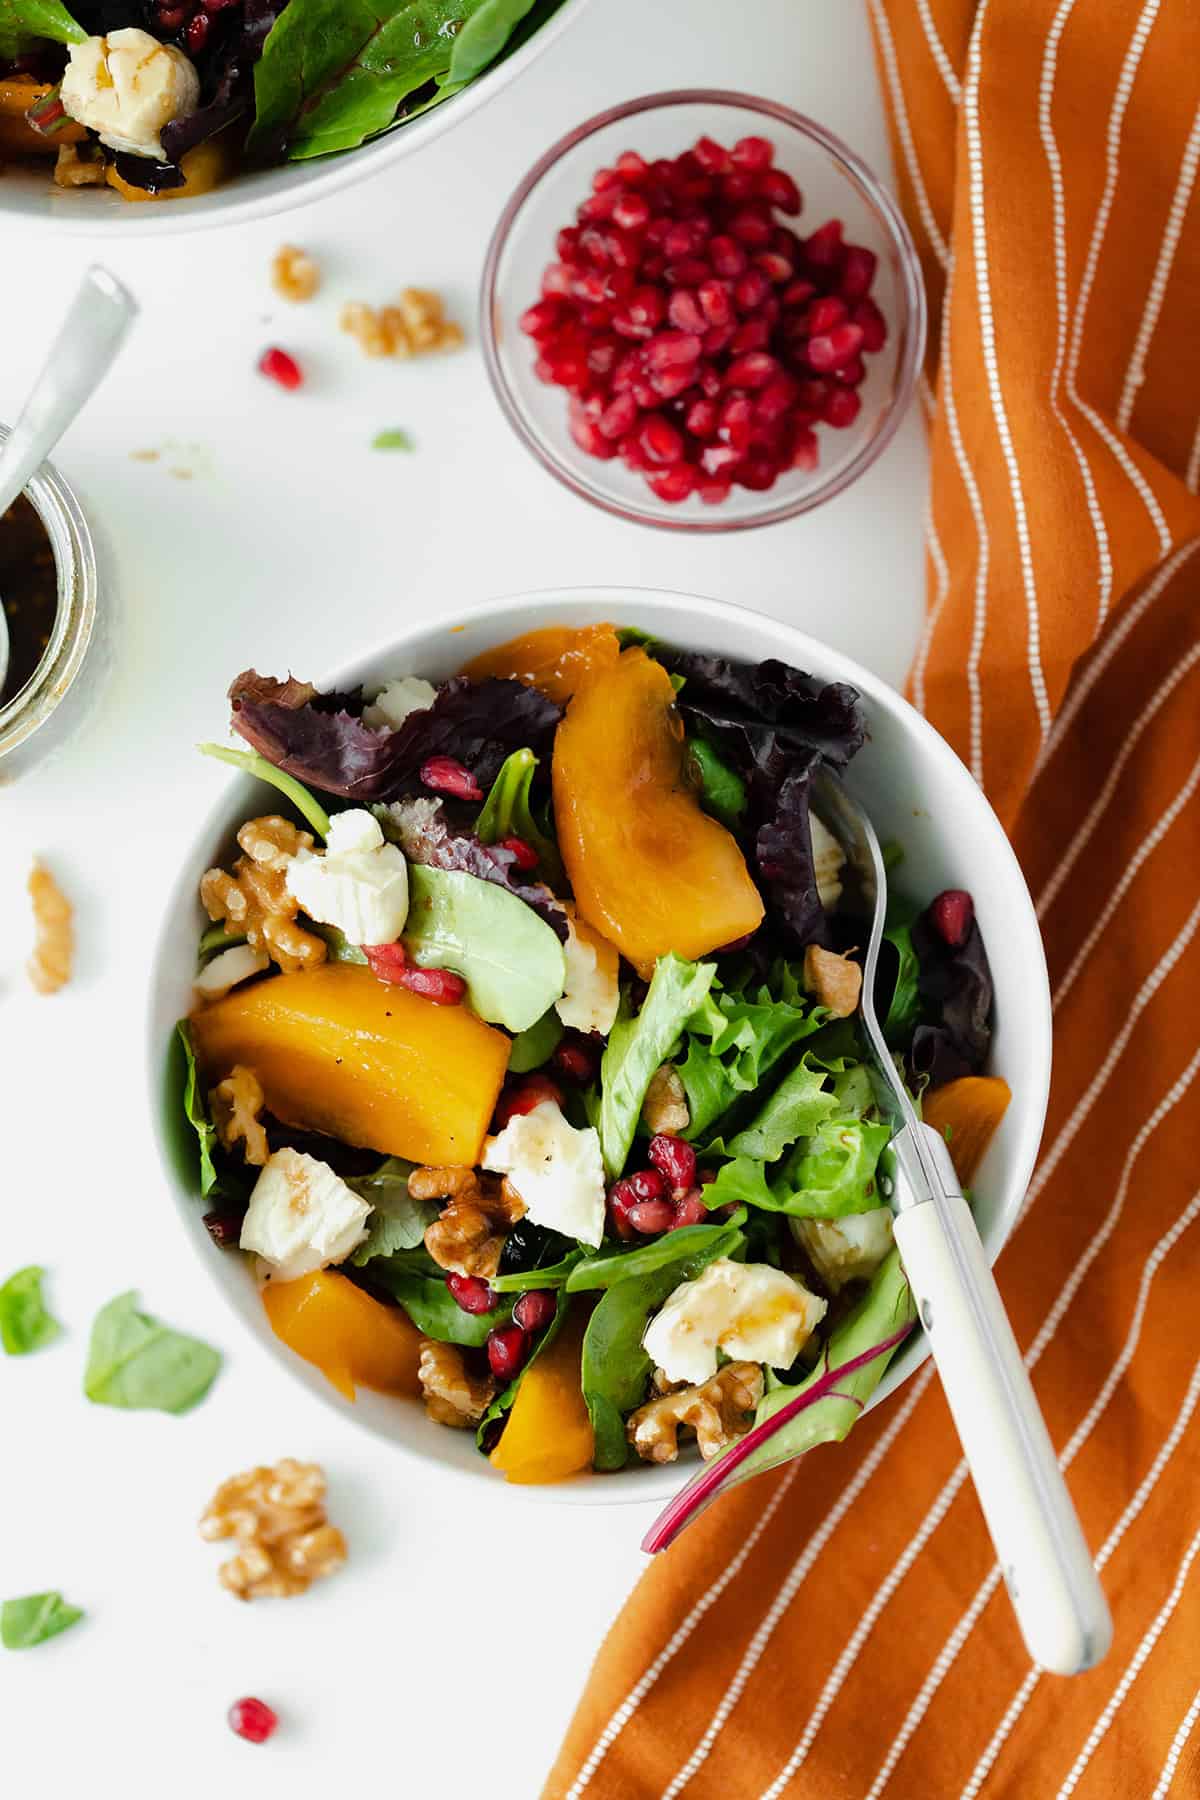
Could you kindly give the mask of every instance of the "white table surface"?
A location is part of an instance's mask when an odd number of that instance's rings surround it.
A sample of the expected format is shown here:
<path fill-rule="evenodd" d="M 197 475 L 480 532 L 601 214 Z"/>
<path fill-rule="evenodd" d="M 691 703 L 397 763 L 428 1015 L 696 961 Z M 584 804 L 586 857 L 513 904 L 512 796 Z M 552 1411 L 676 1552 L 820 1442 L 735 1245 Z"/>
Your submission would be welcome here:
<path fill-rule="evenodd" d="M 713 595 L 783 616 L 899 681 L 914 643 L 921 604 L 922 436 L 915 414 L 869 476 L 818 514 L 769 530 L 691 541 L 612 520 L 561 490 L 515 443 L 492 401 L 478 350 L 415 364 L 367 363 L 335 327 L 343 299 L 382 300 L 409 282 L 442 289 L 452 313 L 471 325 L 484 245 L 500 205 L 537 153 L 578 119 L 639 91 L 721 84 L 781 99 L 822 119 L 878 167 L 888 159 L 864 13 L 846 0 L 597 0 L 519 84 L 424 152 L 350 191 L 272 222 L 130 245 L 28 238 L 0 224 L 0 417 L 13 417 L 83 259 L 98 250 L 140 296 L 145 313 L 121 363 L 57 456 L 108 542 L 109 606 L 119 606 L 115 666 L 93 723 L 68 751 L 0 796 L 0 1275 L 41 1262 L 66 1336 L 36 1357 L 0 1360 L 3 1467 L 0 1597 L 57 1587 L 89 1614 L 84 1625 L 32 1654 L 0 1654 L 0 1725 L 6 1788 L 56 1796 L 110 1785 L 128 1795 L 315 1795 L 370 1779 L 373 1792 L 534 1800 L 600 1639 L 643 1565 L 638 1543 L 651 1509 L 533 1506 L 499 1484 L 474 1492 L 421 1469 L 312 1401 L 231 1316 L 179 1230 L 155 1160 L 140 1053 L 147 961 L 172 863 L 223 775 L 191 747 L 225 729 L 225 686 L 246 665 L 315 677 L 426 615 L 496 593 L 579 583 L 642 583 Z M 220 1478 L 285 1453 L 321 1461 L 330 1476 L 332 1513 L 352 1544 L 347 1569 L 300 1600 L 239 1606 L 216 1584 L 217 1548 L 200 1543 L 194 1520 Z M 181 1420 L 89 1406 L 79 1388 L 90 1318 L 112 1295 L 136 1285 L 149 1309 L 219 1345 L 226 1365 L 207 1402 Z M 53 1001 L 27 992 L 24 879 L 34 851 L 49 860 L 79 907 L 78 978 Z M 268 287 L 269 258 L 283 240 L 306 245 L 327 271 L 320 301 L 286 309 Z M 232 1737 L 223 1714 L 245 1692 L 274 1703 L 285 1725 L 261 1751 Z M 255 377 L 255 357 L 272 340 L 295 348 L 311 373 L 305 392 L 290 396 Z M 399 424 L 419 442 L 413 456 L 370 453 L 373 433 Z"/>

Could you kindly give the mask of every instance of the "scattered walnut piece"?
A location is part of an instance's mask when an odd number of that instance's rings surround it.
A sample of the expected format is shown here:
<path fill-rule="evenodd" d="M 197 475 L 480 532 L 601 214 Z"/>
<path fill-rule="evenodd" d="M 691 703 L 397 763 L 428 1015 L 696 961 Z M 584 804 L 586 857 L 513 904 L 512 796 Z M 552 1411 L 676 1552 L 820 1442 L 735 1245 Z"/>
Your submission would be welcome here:
<path fill-rule="evenodd" d="M 371 357 L 389 356 L 402 358 L 461 347 L 464 339 L 461 327 L 445 318 L 443 302 L 437 292 L 408 288 L 402 291 L 397 304 L 375 309 L 362 302 L 350 302 L 342 308 L 340 327 L 355 339 L 364 353 Z"/>
<path fill-rule="evenodd" d="M 347 1548 L 342 1532 L 328 1523 L 325 1506 L 326 1479 L 320 1466 L 285 1458 L 273 1467 L 260 1466 L 234 1476 L 221 1485 L 200 1519 L 200 1534 L 209 1541 L 234 1538 L 239 1550 L 219 1568 L 219 1581 L 238 1598 L 286 1597 L 304 1592 L 314 1580 L 334 1572 L 346 1560 Z"/>
<path fill-rule="evenodd" d="M 323 939 L 297 922 L 298 904 L 286 888 L 287 865 L 300 848 L 311 849 L 313 837 L 278 815 L 269 815 L 246 822 L 238 833 L 238 843 L 245 854 L 234 863 L 232 875 L 216 867 L 207 871 L 200 881 L 200 898 L 211 920 L 228 924 L 234 934 L 244 934 L 252 947 L 267 952 L 286 974 L 318 965 L 326 958 L 327 947 Z"/>
<path fill-rule="evenodd" d="M 78 146 L 64 143 L 58 150 L 53 175 L 55 184 L 66 189 L 91 185 L 106 185 L 107 163 L 102 154 L 81 154 Z"/>
<path fill-rule="evenodd" d="M 234 1066 L 229 1076 L 210 1091 L 208 1098 L 213 1123 L 222 1146 L 231 1152 L 240 1141 L 243 1145 L 245 1162 L 260 1167 L 266 1164 L 269 1154 L 266 1132 L 259 1118 L 265 1103 L 264 1091 L 252 1070 L 240 1064 Z"/>
<path fill-rule="evenodd" d="M 321 276 L 318 264 L 306 251 L 286 243 L 277 252 L 272 262 L 271 271 L 272 286 L 283 299 L 293 303 L 301 303 L 312 299 L 320 287 Z"/>
<path fill-rule="evenodd" d="M 479 1422 L 496 1392 L 496 1382 L 489 1376 L 475 1376 L 468 1370 L 462 1351 L 454 1345 L 422 1337 L 419 1354 L 418 1375 L 427 1414 L 433 1421 L 455 1428 L 469 1429 Z"/>
<path fill-rule="evenodd" d="M 59 991 L 71 978 L 74 949 L 73 908 L 51 873 L 36 860 L 26 883 L 31 898 L 35 928 L 34 950 L 27 966 L 31 982 L 38 993 L 48 995 Z"/>
<path fill-rule="evenodd" d="M 426 1230 L 424 1240 L 427 1251 L 440 1266 L 454 1273 L 489 1278 L 497 1272 L 506 1232 L 526 1211 L 524 1203 L 509 1182 L 480 1177 L 474 1169 L 428 1168 L 414 1171 L 408 1182 L 409 1193 L 416 1199 L 448 1198 L 440 1216 Z"/>
<path fill-rule="evenodd" d="M 652 1134 L 682 1135 L 690 1125 L 690 1115 L 683 1083 L 675 1067 L 669 1063 L 663 1063 L 651 1077 L 641 1114 Z"/>
<path fill-rule="evenodd" d="M 803 971 L 804 986 L 821 1005 L 838 1017 L 850 1017 L 858 1008 L 862 986 L 862 967 L 848 958 L 811 943 L 805 951 Z"/>
<path fill-rule="evenodd" d="M 664 1392 L 665 1378 L 659 1370 L 654 1379 L 660 1394 L 630 1416 L 627 1422 L 627 1437 L 643 1460 L 659 1463 L 675 1461 L 679 1451 L 678 1434 L 681 1427 L 694 1429 L 702 1458 L 707 1461 L 748 1430 L 763 1390 L 762 1370 L 757 1364 L 745 1361 L 726 1364 L 706 1383 Z"/>

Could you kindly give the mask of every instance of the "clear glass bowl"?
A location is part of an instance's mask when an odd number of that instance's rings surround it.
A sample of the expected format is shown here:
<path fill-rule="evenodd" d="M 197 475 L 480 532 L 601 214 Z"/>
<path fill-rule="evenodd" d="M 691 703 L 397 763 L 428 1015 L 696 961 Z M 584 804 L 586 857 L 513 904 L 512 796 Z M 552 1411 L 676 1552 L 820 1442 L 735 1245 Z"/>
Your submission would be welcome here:
<path fill-rule="evenodd" d="M 875 459 L 890 440 L 911 398 L 924 351 L 926 320 L 924 291 L 915 247 L 892 196 L 855 154 L 822 126 L 774 102 L 720 90 L 680 90 L 638 98 L 591 118 L 554 144 L 526 175 L 503 212 L 489 245 L 481 291 L 481 336 L 489 375 L 505 416 L 530 452 L 573 492 L 627 520 L 686 531 L 717 532 L 774 523 L 807 511 L 846 488 Z M 520 314 L 539 297 L 542 272 L 555 257 L 556 232 L 572 222 L 597 170 L 631 148 L 648 160 L 680 154 L 704 134 L 727 146 L 747 135 L 769 136 L 776 148 L 775 163 L 794 178 L 805 200 L 799 228 L 806 233 L 833 217 L 842 219 L 847 240 L 873 249 L 879 261 L 871 293 L 888 321 L 888 342 L 867 361 L 860 414 L 846 430 L 817 426 L 821 457 L 815 470 L 789 469 L 765 492 L 734 486 L 726 500 L 707 506 L 694 495 L 678 505 L 664 502 L 618 457 L 606 462 L 583 453 L 568 433 L 568 394 L 536 377 L 534 343 L 519 329 Z"/>

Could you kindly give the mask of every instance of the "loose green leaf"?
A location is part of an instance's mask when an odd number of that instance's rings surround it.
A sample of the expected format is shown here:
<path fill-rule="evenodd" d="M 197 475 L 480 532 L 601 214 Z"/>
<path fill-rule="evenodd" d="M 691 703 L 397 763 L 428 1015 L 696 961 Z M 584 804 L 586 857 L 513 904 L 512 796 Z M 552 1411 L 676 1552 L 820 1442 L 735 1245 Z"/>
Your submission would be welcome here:
<path fill-rule="evenodd" d="M 563 1026 L 553 1006 L 530 1027 L 516 1036 L 513 1041 L 508 1064 L 509 1072 L 513 1074 L 526 1073 L 541 1067 L 549 1060 L 563 1035 Z"/>
<path fill-rule="evenodd" d="M 218 1352 L 198 1339 L 176 1332 L 152 1316 L 137 1311 L 135 1290 L 117 1297 L 99 1312 L 93 1325 L 84 1380 L 84 1393 L 92 1402 L 130 1410 L 155 1409 L 178 1415 L 188 1410 L 204 1397 L 216 1376 L 221 1360 Z"/>
<path fill-rule="evenodd" d="M 729 1255 L 741 1240 L 740 1228 L 747 1216 L 743 1207 L 723 1224 L 685 1226 L 631 1249 L 612 1248 L 577 1261 L 567 1275 L 566 1286 L 569 1292 L 608 1288 L 621 1281 L 640 1279 L 674 1263 L 685 1262 L 697 1256 Z"/>
<path fill-rule="evenodd" d="M 75 20 L 59 0 L 0 0 L 0 60 L 16 57 L 27 51 L 36 39 L 48 40 L 65 45 L 85 42 L 88 34 Z"/>
<path fill-rule="evenodd" d="M 499 56 L 516 27 L 531 9 L 535 0 L 483 0 L 483 4 L 470 16 L 455 39 L 448 72 L 450 81 L 462 86 L 474 79 Z"/>
<path fill-rule="evenodd" d="M 294 777 L 277 768 L 256 752 L 241 750 L 213 743 L 202 743 L 198 747 L 202 753 L 235 767 L 275 787 L 287 797 L 320 838 L 325 839 L 328 835 L 330 824 L 329 816 L 306 787 Z"/>
<path fill-rule="evenodd" d="M 482 843 L 490 844 L 513 835 L 521 838 L 537 853 L 539 861 L 538 877 L 557 892 L 564 886 L 565 875 L 556 842 L 539 824 L 532 810 L 531 787 L 538 759 L 530 749 L 521 749 L 508 756 L 493 783 L 476 822 L 476 834 Z"/>
<path fill-rule="evenodd" d="M 185 1061 L 185 1075 L 183 1093 L 183 1108 L 187 1120 L 195 1132 L 199 1152 L 200 1194 L 206 1197 L 217 1187 L 220 1179 L 214 1163 L 214 1155 L 220 1147 L 217 1133 L 208 1115 L 199 1079 L 197 1063 L 188 1022 L 184 1020 L 177 1025 L 177 1037 L 182 1044 Z"/>
<path fill-rule="evenodd" d="M 807 1054 L 789 1072 L 747 1126 L 729 1140 L 728 1154 L 770 1162 L 777 1160 L 798 1138 L 811 1136 L 823 1122 L 840 1109 L 826 1070 L 812 1065 Z"/>
<path fill-rule="evenodd" d="M 375 1259 L 414 1249 L 423 1244 L 425 1229 L 438 1217 L 440 1209 L 436 1203 L 416 1200 L 408 1193 L 408 1179 L 414 1165 L 398 1158 L 389 1158 L 369 1175 L 348 1180 L 347 1185 L 374 1208 L 368 1223 L 367 1235 L 349 1259 L 351 1265 L 360 1267 Z"/>
<path fill-rule="evenodd" d="M 699 788 L 703 808 L 732 830 L 736 828 L 745 810 L 747 797 L 745 782 L 722 758 L 706 739 L 697 736 L 689 738 L 688 747 L 691 768 Z"/>
<path fill-rule="evenodd" d="M 469 874 L 413 864 L 409 868 L 410 910 L 403 937 L 405 947 L 421 967 L 451 969 L 466 979 L 471 1006 L 483 1018 L 518 1034 L 536 1023 L 564 992 L 565 962 L 562 946 L 551 927 L 513 893 Z"/>
<path fill-rule="evenodd" d="M 0 1288 L 0 1343 L 8 1355 L 26 1355 L 44 1346 L 59 1336 L 62 1328 L 45 1307 L 40 1284 L 45 1271 L 40 1266 L 28 1266 L 14 1273 Z"/>
<path fill-rule="evenodd" d="M 602 1060 L 600 1138 L 605 1167 L 610 1177 L 619 1176 L 630 1150 L 649 1083 L 659 1066 L 668 1059 L 688 1020 L 707 999 L 717 970 L 714 963 L 692 963 L 671 953 L 658 959 L 643 1007 L 634 1018 L 623 1011 L 613 1026 Z"/>
<path fill-rule="evenodd" d="M 381 451 L 401 451 L 410 452 L 415 449 L 415 442 L 409 433 L 401 428 L 390 428 L 378 432 L 371 442 L 371 449 Z"/>
<path fill-rule="evenodd" d="M 507 1300 L 487 1314 L 470 1314 L 460 1308 L 448 1288 L 444 1273 L 432 1278 L 399 1269 L 392 1263 L 378 1262 L 370 1269 L 371 1280 L 386 1290 L 403 1308 L 417 1328 L 427 1337 L 468 1347 L 482 1347 L 492 1329 L 509 1321 L 514 1301 Z"/>
<path fill-rule="evenodd" d="M 67 1604 L 60 1592 L 50 1591 L 4 1601 L 0 1608 L 0 1641 L 7 1650 L 19 1650 L 34 1647 L 64 1632 L 84 1617 L 83 1610 Z"/>

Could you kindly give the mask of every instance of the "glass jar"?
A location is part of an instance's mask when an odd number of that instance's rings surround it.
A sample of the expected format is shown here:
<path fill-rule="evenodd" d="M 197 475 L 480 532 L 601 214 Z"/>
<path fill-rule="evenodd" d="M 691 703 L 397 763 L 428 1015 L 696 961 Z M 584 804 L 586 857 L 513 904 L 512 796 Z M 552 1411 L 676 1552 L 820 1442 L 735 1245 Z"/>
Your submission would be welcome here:
<path fill-rule="evenodd" d="M 48 462 L 38 472 L 24 489 L 49 537 L 57 574 L 57 607 L 49 640 L 38 664 L 25 686 L 0 708 L 0 784 L 21 775 L 59 746 L 80 726 L 95 691 L 98 659 L 94 647 L 99 586 L 95 546 L 89 526 L 72 491 Z M 8 428 L 0 425 L 0 443 L 8 434 Z"/>

